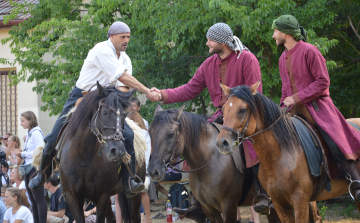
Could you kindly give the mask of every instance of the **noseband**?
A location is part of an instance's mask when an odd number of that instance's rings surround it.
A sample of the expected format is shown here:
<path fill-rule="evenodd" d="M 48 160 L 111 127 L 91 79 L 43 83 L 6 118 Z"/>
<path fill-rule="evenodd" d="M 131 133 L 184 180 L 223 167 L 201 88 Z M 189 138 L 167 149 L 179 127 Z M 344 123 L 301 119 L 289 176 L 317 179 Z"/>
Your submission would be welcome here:
<path fill-rule="evenodd" d="M 120 120 L 121 115 L 126 117 L 127 113 L 125 112 L 121 113 L 119 108 L 116 109 L 103 103 L 104 102 L 100 101 L 99 106 L 97 110 L 90 123 L 90 128 L 92 132 L 97 138 L 98 142 L 100 143 L 99 156 L 101 156 L 101 150 L 104 144 L 107 146 L 106 140 L 115 140 L 119 141 L 120 140 L 125 141 L 123 134 L 122 134 L 124 130 L 120 128 Z M 116 121 L 116 127 L 109 127 L 103 124 L 99 116 L 99 113 L 102 106 L 107 107 L 113 112 L 117 115 Z M 115 130 L 115 134 L 108 136 L 104 136 L 103 133 L 104 129 L 111 129 Z M 99 121 L 101 125 L 99 128 L 97 125 L 97 121 Z"/>

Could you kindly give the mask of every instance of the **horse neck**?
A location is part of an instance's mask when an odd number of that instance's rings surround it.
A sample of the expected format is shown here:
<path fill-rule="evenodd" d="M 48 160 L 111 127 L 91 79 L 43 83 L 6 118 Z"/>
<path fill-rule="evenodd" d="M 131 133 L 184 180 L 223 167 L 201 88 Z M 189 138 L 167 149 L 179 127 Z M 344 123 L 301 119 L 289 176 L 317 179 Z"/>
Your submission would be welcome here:
<path fill-rule="evenodd" d="M 217 134 L 214 134 L 214 129 L 208 126 L 207 133 L 204 126 L 201 131 L 200 138 L 201 139 L 202 139 L 200 143 L 199 141 L 198 147 L 193 147 L 190 142 L 184 143 L 183 156 L 189 165 L 191 169 L 195 169 L 199 168 L 207 163 L 213 156 L 217 149 L 215 146 L 215 139 L 217 136 Z"/>
<path fill-rule="evenodd" d="M 278 163 L 282 155 L 281 152 L 279 145 L 274 136 L 272 132 L 268 131 L 266 131 L 262 133 L 253 137 L 254 142 L 253 146 L 256 153 L 259 159 L 261 166 L 265 169 L 271 172 L 277 166 L 273 164 Z"/>
<path fill-rule="evenodd" d="M 78 140 L 78 149 L 76 149 L 76 153 L 82 156 L 84 156 L 90 154 L 97 154 L 99 151 L 98 141 L 96 137 L 91 131 L 88 124 L 84 124 L 76 133 L 73 138 L 73 140 L 76 139 Z"/>

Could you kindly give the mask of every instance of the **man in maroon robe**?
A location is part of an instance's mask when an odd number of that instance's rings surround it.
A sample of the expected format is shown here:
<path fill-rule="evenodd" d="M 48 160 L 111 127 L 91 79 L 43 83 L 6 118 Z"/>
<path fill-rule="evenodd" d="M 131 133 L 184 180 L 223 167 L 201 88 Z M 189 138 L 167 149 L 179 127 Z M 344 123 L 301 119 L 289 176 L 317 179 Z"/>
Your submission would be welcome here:
<path fill-rule="evenodd" d="M 306 32 L 299 24 L 295 17 L 288 15 L 284 15 L 273 21 L 272 27 L 274 31 L 273 38 L 275 39 L 278 46 L 285 46 L 285 50 L 279 60 L 279 69 L 282 82 L 282 92 L 281 103 L 287 106 L 295 104 L 304 104 L 320 129 L 334 141 L 338 148 L 331 151 L 335 158 L 346 170 L 350 175 L 352 180 L 360 180 L 359 174 L 355 166 L 355 162 L 360 156 L 360 133 L 347 123 L 345 119 L 340 112 L 334 105 L 329 92 L 330 81 L 325 59 L 321 54 L 318 48 L 306 42 Z M 356 201 L 360 201 L 360 184 L 356 181 L 352 191 Z"/>
<path fill-rule="evenodd" d="M 206 88 L 208 89 L 213 105 L 218 109 L 209 120 L 211 122 L 223 114 L 221 109 L 227 100 L 227 96 L 218 83 L 221 83 L 229 87 L 235 87 L 241 85 L 251 86 L 256 83 L 261 79 L 261 73 L 259 63 L 255 55 L 250 52 L 233 33 L 230 27 L 224 23 L 218 23 L 209 28 L 207 35 L 208 40 L 206 44 L 209 48 L 209 53 L 214 54 L 203 62 L 190 81 L 186 84 L 177 88 L 160 90 L 153 88 L 152 90 L 161 94 L 160 98 L 148 97 L 153 101 L 161 100 L 165 104 L 188 101 L 194 98 Z M 246 161 L 246 167 L 250 168 L 260 163 L 251 143 L 244 143 L 244 150 Z M 259 213 L 268 207 L 268 200 L 261 196 L 260 202 L 254 206 Z M 262 93 L 262 87 L 261 83 L 257 90 Z M 265 190 L 261 189 L 262 193 L 266 193 Z"/>

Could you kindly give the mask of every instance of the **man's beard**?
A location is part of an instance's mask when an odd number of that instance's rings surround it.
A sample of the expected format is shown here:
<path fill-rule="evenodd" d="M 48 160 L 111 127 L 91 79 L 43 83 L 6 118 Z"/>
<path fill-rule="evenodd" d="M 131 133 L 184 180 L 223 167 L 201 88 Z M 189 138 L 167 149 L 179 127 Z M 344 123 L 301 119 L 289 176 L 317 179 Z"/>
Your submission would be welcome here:
<path fill-rule="evenodd" d="M 210 53 L 213 54 L 222 54 L 223 52 L 223 48 L 219 46 L 220 47 L 213 48 Z"/>
<path fill-rule="evenodd" d="M 278 38 L 278 41 L 277 46 L 279 47 L 283 47 L 286 42 L 285 39 L 281 39 L 281 42 Z"/>

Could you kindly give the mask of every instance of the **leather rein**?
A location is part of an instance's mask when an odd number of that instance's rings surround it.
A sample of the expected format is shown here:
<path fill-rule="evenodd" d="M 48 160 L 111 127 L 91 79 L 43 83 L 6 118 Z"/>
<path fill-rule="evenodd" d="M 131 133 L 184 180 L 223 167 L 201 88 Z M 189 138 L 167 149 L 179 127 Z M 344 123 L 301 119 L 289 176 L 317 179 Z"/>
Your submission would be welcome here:
<path fill-rule="evenodd" d="M 178 142 L 179 144 L 180 128 L 180 123 L 178 122 L 174 122 L 178 127 L 176 132 L 175 134 L 176 138 L 175 145 L 172 151 L 170 158 L 168 162 L 166 162 L 164 158 L 163 162 L 167 171 L 169 168 L 178 172 L 187 173 L 189 173 L 197 171 L 202 169 L 208 165 L 210 163 L 211 159 L 204 165 L 201 167 L 193 170 L 187 171 L 181 170 L 175 167 L 175 165 L 176 165 L 184 161 L 185 161 L 185 159 L 181 159 L 181 160 L 173 164 L 172 163 L 175 158 L 175 152 L 177 148 Z"/>
<path fill-rule="evenodd" d="M 97 139 L 100 144 L 99 153 L 98 155 L 101 156 L 101 151 L 104 145 L 107 146 L 106 140 L 120 140 L 125 141 L 125 140 L 122 133 L 123 133 L 124 129 L 121 129 L 120 124 L 120 120 L 121 115 L 126 117 L 127 113 L 125 112 L 121 113 L 119 108 L 116 109 L 103 103 L 104 102 L 100 101 L 99 106 L 89 125 L 90 128 L 92 132 L 97 138 Z M 99 113 L 102 106 L 107 107 L 113 112 L 117 115 L 116 121 L 116 127 L 109 127 L 103 124 L 99 116 Z M 103 133 L 104 129 L 110 129 L 115 130 L 115 134 L 108 136 L 104 136 Z M 98 120 L 101 125 L 100 127 L 97 126 L 97 122 Z"/>
<path fill-rule="evenodd" d="M 287 111 L 289 107 L 287 105 L 285 109 L 285 110 L 281 116 L 274 122 L 271 125 L 264 129 L 260 131 L 249 136 L 245 137 L 244 136 L 247 130 L 249 123 L 251 115 L 249 115 L 246 123 L 242 132 L 241 133 L 229 127 L 224 126 L 220 129 L 224 129 L 229 131 L 237 135 L 237 141 L 235 141 L 234 145 L 237 146 L 244 142 L 245 141 L 249 140 L 253 145 L 254 143 L 255 142 L 251 138 L 261 133 L 266 131 L 276 124 L 278 122 L 286 115 L 286 111 Z"/>

